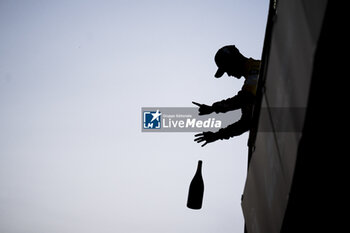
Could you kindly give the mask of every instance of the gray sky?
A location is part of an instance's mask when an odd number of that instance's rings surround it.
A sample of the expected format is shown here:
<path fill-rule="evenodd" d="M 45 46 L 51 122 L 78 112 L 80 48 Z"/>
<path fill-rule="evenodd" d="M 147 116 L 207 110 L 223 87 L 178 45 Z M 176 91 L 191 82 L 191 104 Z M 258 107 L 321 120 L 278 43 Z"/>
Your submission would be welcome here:
<path fill-rule="evenodd" d="M 233 96 L 239 91 L 243 81 L 225 76 L 220 79 L 213 78 L 216 68 L 213 58 L 219 48 L 228 44 L 235 44 L 246 57 L 261 58 L 268 6 L 268 1 L 251 0 L 173 1 L 163 0 L 77 1 L 73 0 L 51 1 L 20 1 L 0 0 L 0 232 L 13 233 L 98 233 L 122 232 L 127 233 L 186 233 L 243 232 L 243 219 L 240 202 L 246 176 L 247 162 L 247 133 L 240 137 L 207 145 L 203 148 L 193 142 L 193 133 L 141 133 L 141 107 L 192 107 L 191 100 L 210 104 L 216 101 Z M 186 207 L 188 187 L 195 171 L 198 159 L 203 160 L 203 175 L 205 186 L 203 208 L 197 212 Z"/>

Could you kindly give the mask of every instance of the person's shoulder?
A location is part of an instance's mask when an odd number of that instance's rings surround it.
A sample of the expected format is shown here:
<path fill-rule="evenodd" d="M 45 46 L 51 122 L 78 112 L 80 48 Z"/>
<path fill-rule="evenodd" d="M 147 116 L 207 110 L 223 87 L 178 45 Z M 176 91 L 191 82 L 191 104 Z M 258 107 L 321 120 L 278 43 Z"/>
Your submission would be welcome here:
<path fill-rule="evenodd" d="M 247 62 L 248 66 L 248 75 L 258 75 L 260 70 L 261 61 L 260 60 L 256 60 L 252 58 L 249 58 Z"/>
<path fill-rule="evenodd" d="M 250 57 L 248 60 L 248 63 L 252 66 L 256 66 L 260 67 L 261 61 L 262 60 L 257 60 Z"/>

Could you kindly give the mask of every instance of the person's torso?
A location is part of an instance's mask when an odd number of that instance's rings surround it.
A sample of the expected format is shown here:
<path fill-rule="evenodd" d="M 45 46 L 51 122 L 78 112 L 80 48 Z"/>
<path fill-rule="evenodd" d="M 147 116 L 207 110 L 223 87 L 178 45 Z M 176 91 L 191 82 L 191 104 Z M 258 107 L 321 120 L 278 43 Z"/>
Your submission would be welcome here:
<path fill-rule="evenodd" d="M 246 79 L 243 86 L 242 85 L 242 90 L 247 91 L 253 94 L 254 95 L 256 95 L 257 86 L 258 82 L 258 78 L 260 69 L 260 64 L 262 63 L 258 60 L 255 60 L 251 58 L 249 58 L 246 65 L 247 67 L 247 73 L 245 76 Z"/>

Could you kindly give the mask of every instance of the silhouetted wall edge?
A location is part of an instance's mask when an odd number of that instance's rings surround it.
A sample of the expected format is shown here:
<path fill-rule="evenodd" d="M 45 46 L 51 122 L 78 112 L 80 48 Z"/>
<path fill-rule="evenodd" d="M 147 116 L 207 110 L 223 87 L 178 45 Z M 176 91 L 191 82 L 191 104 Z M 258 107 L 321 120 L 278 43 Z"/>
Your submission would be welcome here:
<path fill-rule="evenodd" d="M 289 225 L 295 225 L 293 221 L 295 215 L 286 214 L 291 208 L 291 203 L 297 199 L 291 199 L 295 188 L 296 164 L 303 160 L 298 158 L 305 155 L 305 148 L 310 149 L 309 139 L 304 135 L 310 116 L 310 100 L 314 94 L 310 90 L 314 85 L 315 73 L 314 64 L 317 58 L 320 34 L 323 30 L 323 21 L 327 6 L 327 0 L 297 0 L 293 1 L 282 0 L 278 1 L 271 1 L 266 31 L 262 61 L 263 65 L 259 80 L 258 100 L 254 114 L 255 125 L 251 130 L 248 144 L 249 148 L 249 165 L 246 182 L 242 199 L 242 207 L 246 225 L 246 232 L 255 233 L 300 232 L 304 228 L 290 231 L 286 229 L 292 229 Z M 277 129 L 285 123 L 300 123 L 304 125 L 303 131 L 297 132 L 281 132 L 276 130 L 272 132 L 263 132 L 259 129 L 266 127 Z M 289 108 L 303 108 L 307 109 L 302 113 L 293 112 L 283 115 L 274 114 L 272 111 L 270 115 L 258 114 L 261 107 L 269 109 L 278 107 Z M 316 68 L 321 66 L 315 64 Z"/>

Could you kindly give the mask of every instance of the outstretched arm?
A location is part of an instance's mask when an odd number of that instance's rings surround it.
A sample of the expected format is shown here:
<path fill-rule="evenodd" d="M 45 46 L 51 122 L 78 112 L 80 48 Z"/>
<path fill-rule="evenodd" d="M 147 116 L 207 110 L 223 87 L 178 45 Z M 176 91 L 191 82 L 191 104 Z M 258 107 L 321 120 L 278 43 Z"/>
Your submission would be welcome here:
<path fill-rule="evenodd" d="M 250 122 L 249 120 L 241 119 L 240 120 L 230 125 L 225 128 L 220 129 L 218 132 L 216 132 L 218 138 L 222 139 L 220 140 L 227 139 L 228 139 L 232 137 L 238 136 L 246 132 L 250 129 Z"/>
<path fill-rule="evenodd" d="M 219 139 L 217 134 L 213 132 L 208 131 L 206 132 L 200 133 L 195 135 L 196 138 L 193 140 L 196 141 L 198 143 L 204 142 L 205 143 L 200 146 L 204 147 L 207 144 L 215 141 Z"/>
<path fill-rule="evenodd" d="M 231 98 L 226 99 L 218 102 L 215 102 L 212 106 L 213 111 L 215 111 L 217 113 L 222 112 L 220 113 L 225 113 L 225 112 L 234 110 L 242 108 L 247 105 L 255 103 L 254 102 L 255 96 L 250 93 L 251 92 L 243 91 L 239 91 L 237 95 Z"/>
<path fill-rule="evenodd" d="M 202 147 L 208 144 L 217 140 L 229 139 L 229 138 L 240 135 L 249 130 L 250 128 L 250 118 L 242 117 L 240 120 L 230 125 L 225 128 L 223 128 L 216 132 L 211 132 L 209 131 L 194 135 L 197 137 L 193 140 L 199 143 L 204 142 L 204 144 L 202 144 Z"/>
<path fill-rule="evenodd" d="M 215 110 L 212 107 L 204 104 L 200 104 L 196 102 L 193 101 L 191 102 L 199 107 L 198 112 L 199 110 L 199 115 L 203 115 L 210 114 Z"/>

